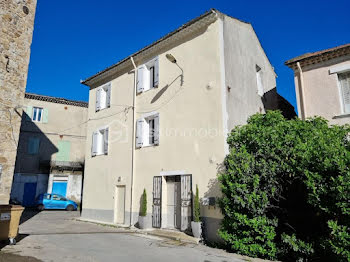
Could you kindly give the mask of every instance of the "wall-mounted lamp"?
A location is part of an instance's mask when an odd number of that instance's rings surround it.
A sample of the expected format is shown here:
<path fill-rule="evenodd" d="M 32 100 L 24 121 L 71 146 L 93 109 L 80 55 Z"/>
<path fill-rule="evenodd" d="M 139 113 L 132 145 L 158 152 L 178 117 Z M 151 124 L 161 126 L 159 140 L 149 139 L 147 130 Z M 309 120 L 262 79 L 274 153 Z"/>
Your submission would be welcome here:
<path fill-rule="evenodd" d="M 177 61 L 175 57 L 171 54 L 166 54 L 166 58 L 172 63 L 176 64 L 177 66 L 181 71 L 181 86 L 183 85 L 184 79 L 184 74 L 183 70 L 177 63 Z"/>

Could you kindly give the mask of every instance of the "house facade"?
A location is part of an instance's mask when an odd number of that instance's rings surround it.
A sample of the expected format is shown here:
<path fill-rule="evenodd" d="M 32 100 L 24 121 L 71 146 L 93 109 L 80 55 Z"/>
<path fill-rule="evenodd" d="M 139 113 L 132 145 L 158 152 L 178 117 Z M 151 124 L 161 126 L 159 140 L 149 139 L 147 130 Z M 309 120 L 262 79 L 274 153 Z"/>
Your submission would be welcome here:
<path fill-rule="evenodd" d="M 0 93 L 0 204 L 8 204 L 9 202 L 17 149 L 21 120 L 21 110 L 23 102 L 27 79 L 28 66 L 30 57 L 30 49 L 34 25 L 34 21 L 37 1 L 35 0 L 20 1 L 14 0 L 8 0 L 4 1 L 0 1 Z"/>
<path fill-rule="evenodd" d="M 22 121 L 18 146 L 15 170 L 11 193 L 11 200 L 19 202 L 24 206 L 33 206 L 38 195 L 44 193 L 54 193 L 62 195 L 79 203 L 81 202 L 85 148 L 87 112 L 88 103 L 28 93 L 25 94 L 24 105 L 25 109 L 22 116 Z"/>
<path fill-rule="evenodd" d="M 346 44 L 341 46 L 303 55 L 286 61 L 285 64 L 294 71 L 295 88 L 298 107 L 299 117 L 303 119 L 315 116 L 321 116 L 328 120 L 332 124 L 345 124 L 350 123 L 350 44 Z"/>
<path fill-rule="evenodd" d="M 140 209 L 141 198 L 144 188 L 147 193 L 147 215 L 153 228 L 167 228 L 189 231 L 193 213 L 193 195 L 198 185 L 201 202 L 201 216 L 205 226 L 205 234 L 208 239 L 214 239 L 222 216 L 216 202 L 220 192 L 217 176 L 225 156 L 228 152 L 227 134 L 234 126 L 244 124 L 249 116 L 258 112 L 265 113 L 265 104 L 275 104 L 265 100 L 264 94 L 276 88 L 274 71 L 251 25 L 223 14 L 216 10 L 210 10 L 150 45 L 82 82 L 90 88 L 85 161 L 84 191 L 82 217 L 87 219 L 131 226 L 137 225 Z"/>

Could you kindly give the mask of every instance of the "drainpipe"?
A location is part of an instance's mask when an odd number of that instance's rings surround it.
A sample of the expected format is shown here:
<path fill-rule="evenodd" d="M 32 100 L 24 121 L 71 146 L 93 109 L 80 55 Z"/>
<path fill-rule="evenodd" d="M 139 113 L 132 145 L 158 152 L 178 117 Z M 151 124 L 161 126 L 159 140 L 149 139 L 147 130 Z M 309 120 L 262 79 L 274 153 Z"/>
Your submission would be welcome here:
<path fill-rule="evenodd" d="M 306 110 L 305 99 L 304 86 L 304 82 L 302 69 L 300 63 L 301 62 L 297 62 L 297 66 L 299 71 L 300 82 L 300 86 L 301 96 L 299 96 L 302 105 L 303 106 L 299 108 L 302 110 L 302 120 L 305 120 L 306 116 Z"/>
<path fill-rule="evenodd" d="M 133 100 L 133 126 L 132 145 L 132 161 L 131 180 L 131 186 L 130 205 L 130 227 L 132 227 L 132 222 L 133 214 L 132 210 L 133 204 L 133 184 L 134 180 L 135 164 L 135 157 L 136 137 L 136 120 L 135 122 L 136 116 L 136 110 L 135 106 L 136 102 L 136 98 L 137 78 L 137 68 L 135 63 L 133 57 L 130 57 L 132 63 L 134 68 L 134 81 Z"/>

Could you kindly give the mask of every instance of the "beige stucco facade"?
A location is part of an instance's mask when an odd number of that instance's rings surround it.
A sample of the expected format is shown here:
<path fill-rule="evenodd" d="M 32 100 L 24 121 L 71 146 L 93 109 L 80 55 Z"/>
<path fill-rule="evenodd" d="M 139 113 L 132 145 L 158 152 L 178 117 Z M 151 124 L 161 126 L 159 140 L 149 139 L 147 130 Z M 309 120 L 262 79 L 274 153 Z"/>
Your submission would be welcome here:
<path fill-rule="evenodd" d="M 341 124 L 339 125 L 350 123 L 350 115 L 344 114 L 340 87 L 337 73 L 331 73 L 332 68 L 348 66 L 350 71 L 350 55 L 340 57 L 312 65 L 307 66 L 302 68 L 304 85 L 304 106 L 301 99 L 300 78 L 299 72 L 296 72 L 294 77 L 298 108 L 298 112 L 306 112 L 306 117 L 321 116 L 329 120 L 330 124 Z"/>
<path fill-rule="evenodd" d="M 267 92 L 275 87 L 275 74 L 251 26 L 245 23 L 218 13 L 212 15 L 213 19 L 205 24 L 194 29 L 184 37 L 173 40 L 166 46 L 149 52 L 140 59 L 135 58 L 136 67 L 157 56 L 159 60 L 159 86 L 136 95 L 135 100 L 135 120 L 133 116 L 134 71 L 131 61 L 124 68 L 90 86 L 89 107 L 86 150 L 83 208 L 82 216 L 87 219 L 117 223 L 121 205 L 117 198 L 120 187 L 125 187 L 124 214 L 123 225 L 135 225 L 138 219 L 142 192 L 146 188 L 148 217 L 152 218 L 153 196 L 153 177 L 162 176 L 161 199 L 161 227 L 165 228 L 169 227 L 167 182 L 170 176 L 191 175 L 192 193 L 198 184 L 200 198 L 218 197 L 220 193 L 217 175 L 228 149 L 226 142 L 227 133 L 233 126 L 244 123 L 251 114 L 264 111 L 262 99 L 257 92 L 256 65 L 262 68 L 264 75 L 264 88 Z M 139 119 L 154 113 L 159 114 L 159 145 L 134 148 L 133 143 L 135 122 Z M 91 156 L 92 134 L 96 129 L 109 127 L 108 144 L 108 155 Z M 95 112 L 96 87 L 111 81 L 111 107 Z M 222 216 L 217 206 L 202 204 L 201 216 L 209 222 L 219 221 Z M 166 54 L 172 54 L 183 71 L 183 85 L 181 81 L 181 70 L 166 58 Z"/>

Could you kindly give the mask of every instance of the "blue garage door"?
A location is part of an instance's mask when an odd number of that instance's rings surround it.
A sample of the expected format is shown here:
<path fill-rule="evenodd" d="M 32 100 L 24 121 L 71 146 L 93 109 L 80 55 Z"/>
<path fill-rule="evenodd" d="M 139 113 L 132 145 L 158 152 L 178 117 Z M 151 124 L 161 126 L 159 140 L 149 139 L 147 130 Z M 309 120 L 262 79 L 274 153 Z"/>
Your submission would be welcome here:
<path fill-rule="evenodd" d="M 53 194 L 57 194 L 61 195 L 65 197 L 66 196 L 67 186 L 67 181 L 55 181 L 54 183 L 53 181 L 52 192 Z"/>
<path fill-rule="evenodd" d="M 34 206 L 35 204 L 35 199 L 36 193 L 37 183 L 25 183 L 24 186 L 23 198 L 22 205 L 26 207 Z"/>

